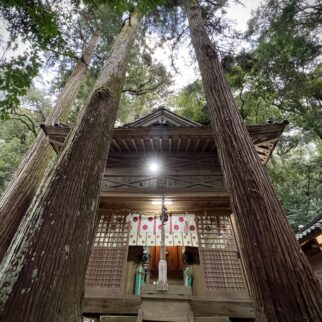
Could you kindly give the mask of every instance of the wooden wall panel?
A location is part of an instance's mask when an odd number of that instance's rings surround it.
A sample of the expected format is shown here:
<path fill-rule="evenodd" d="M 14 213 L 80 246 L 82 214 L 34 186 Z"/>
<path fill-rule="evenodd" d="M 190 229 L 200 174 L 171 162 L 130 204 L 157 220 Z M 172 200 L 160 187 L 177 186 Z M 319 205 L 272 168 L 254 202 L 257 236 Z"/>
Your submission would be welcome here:
<path fill-rule="evenodd" d="M 85 287 L 111 289 L 112 293 L 122 293 L 123 289 L 123 285 L 128 249 L 128 225 L 126 221 L 126 215 L 122 214 L 100 214 L 100 216 L 94 241 L 89 260 L 85 281 Z"/>
<path fill-rule="evenodd" d="M 229 216 L 219 216 L 211 214 L 197 215 L 197 221 L 199 244 L 200 261 L 203 274 L 203 279 L 205 290 L 210 294 L 232 295 L 235 297 L 248 298 L 248 291 L 237 246 L 232 227 L 231 221 Z"/>

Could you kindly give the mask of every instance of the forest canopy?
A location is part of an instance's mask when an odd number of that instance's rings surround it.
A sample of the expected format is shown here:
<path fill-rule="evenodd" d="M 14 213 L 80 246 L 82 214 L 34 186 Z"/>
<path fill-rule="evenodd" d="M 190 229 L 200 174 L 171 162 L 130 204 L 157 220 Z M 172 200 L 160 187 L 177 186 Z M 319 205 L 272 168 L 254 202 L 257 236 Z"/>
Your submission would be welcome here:
<path fill-rule="evenodd" d="M 228 81 L 241 114 L 247 124 L 260 124 L 268 122 L 288 120 L 289 124 L 268 166 L 276 190 L 286 210 L 290 222 L 295 229 L 320 213 L 322 208 L 322 76 L 321 53 L 321 5 L 319 1 L 281 0 L 268 0 L 262 2 L 250 16 L 247 30 L 240 31 L 229 15 L 229 9 L 235 6 L 243 7 L 243 1 L 205 1 L 203 14 L 207 19 L 207 28 L 220 55 Z M 0 13 L 4 22 L 1 29 L 0 114 L 0 193 L 4 191 L 25 153 L 33 143 L 39 131 L 39 124 L 44 122 L 94 31 L 100 28 L 101 40 L 92 60 L 67 120 L 67 124 L 73 124 L 89 93 L 115 38 L 132 9 L 129 1 L 84 1 L 80 6 L 78 1 L 41 1 L 17 1 L 1 1 Z M 145 115 L 161 105 L 204 125 L 210 125 L 204 93 L 199 74 L 189 82 L 183 80 L 182 71 L 178 72 L 182 55 L 190 55 L 190 61 L 196 61 L 191 48 L 186 18 L 181 10 L 171 1 L 138 1 L 141 11 L 145 13 L 130 61 L 117 118 L 117 125 L 127 123 Z M 158 47 L 166 48 L 162 58 L 158 57 Z M 185 65 L 186 72 L 192 67 Z"/>
<path fill-rule="evenodd" d="M 217 263 L 207 260 L 225 251 L 230 267 L 240 267 L 240 274 L 232 273 L 239 281 L 235 287 L 224 281 L 225 287 L 208 285 L 206 294 L 236 290 L 250 303 L 257 321 L 322 321 L 322 290 L 290 226 L 295 230 L 321 212 L 321 121 L 321 1 L 267 0 L 257 4 L 251 13 L 245 9 L 252 1 L 228 0 L 66 0 L 5 0 L 0 2 L 0 14 L 3 22 L 0 61 L 0 190 L 0 321 L 80 321 L 82 317 L 88 260 L 95 246 L 95 237 L 109 236 L 114 240 L 103 242 L 104 257 L 115 266 L 122 266 L 127 253 L 126 218 L 135 202 L 128 202 L 128 197 L 139 188 L 146 201 L 157 194 L 161 197 L 161 234 L 159 269 L 156 292 L 168 291 L 165 224 L 168 217 L 164 196 L 174 190 L 179 201 L 194 199 L 182 217 L 189 218 L 189 212 L 196 211 L 199 220 L 206 222 L 207 239 L 203 230 L 198 235 L 201 266 L 216 268 Z M 134 129 L 123 128 L 119 131 L 113 128 L 143 116 L 162 105 L 199 123 L 197 138 L 188 139 L 184 151 L 179 151 L 185 136 L 180 128 L 170 130 L 163 118 L 157 128 L 135 129 L 141 134 L 148 130 L 150 148 L 145 148 L 146 135 L 140 138 L 143 154 L 136 146 L 135 138 L 122 137 L 119 144 L 115 133 L 133 133 Z M 158 148 L 168 164 L 167 172 L 147 174 L 145 157 L 156 154 L 154 130 L 159 131 Z M 113 269 L 111 275 L 114 281 L 101 294 L 122 294 L 122 273 Z M 241 29 L 230 17 L 241 9 L 249 17 L 248 27 Z M 263 162 L 287 123 L 288 125 L 267 169 Z M 201 146 L 201 131 L 211 133 L 215 143 L 206 151 L 210 138 Z M 261 138 L 254 138 L 247 125 L 262 124 L 251 128 L 261 131 Z M 113 224 L 115 212 L 122 223 L 122 230 Z M 163 148 L 163 134 L 167 135 L 169 155 Z M 144 305 L 138 310 L 138 319 L 145 319 Z M 175 149 L 171 132 L 179 133 Z M 180 191 L 170 180 L 183 182 Z M 266 128 L 275 128 L 274 135 L 267 134 Z M 208 205 L 212 207 L 213 216 L 208 216 Z M 243 266 L 248 276 L 242 279 Z M 211 271 L 209 281 L 218 273 Z M 108 231 L 100 231 L 100 222 Z M 130 138 L 133 151 L 127 146 Z M 109 160 L 117 166 L 109 167 Z"/>

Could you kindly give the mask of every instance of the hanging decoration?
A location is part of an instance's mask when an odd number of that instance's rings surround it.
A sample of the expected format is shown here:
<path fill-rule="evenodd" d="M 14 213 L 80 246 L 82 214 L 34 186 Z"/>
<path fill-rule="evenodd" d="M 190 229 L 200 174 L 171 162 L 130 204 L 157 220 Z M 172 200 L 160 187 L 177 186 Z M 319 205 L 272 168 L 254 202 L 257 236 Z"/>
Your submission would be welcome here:
<path fill-rule="evenodd" d="M 163 292 L 167 291 L 168 287 L 167 278 L 167 266 L 166 255 L 165 234 L 165 227 L 166 217 L 168 220 L 167 209 L 165 206 L 164 199 L 164 197 L 162 197 L 162 212 L 160 217 L 161 223 L 161 239 L 160 254 L 160 258 L 158 268 L 159 268 L 158 275 L 158 280 L 156 284 L 157 290 Z"/>
<path fill-rule="evenodd" d="M 198 241 L 195 216 L 194 214 L 188 214 L 187 212 L 184 214 L 171 214 L 167 215 L 168 219 L 164 222 L 165 238 L 165 246 L 183 246 L 198 247 Z M 162 224 L 159 216 L 156 216 L 151 214 L 141 215 L 137 213 L 132 213 L 128 218 L 130 226 L 129 239 L 129 246 L 161 246 L 161 232 Z"/>

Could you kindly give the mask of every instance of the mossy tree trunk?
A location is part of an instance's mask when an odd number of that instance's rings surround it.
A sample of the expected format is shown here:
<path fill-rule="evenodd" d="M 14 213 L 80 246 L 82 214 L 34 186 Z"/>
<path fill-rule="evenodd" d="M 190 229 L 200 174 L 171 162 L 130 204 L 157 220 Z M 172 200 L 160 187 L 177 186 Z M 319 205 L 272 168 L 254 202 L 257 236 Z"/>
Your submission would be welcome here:
<path fill-rule="evenodd" d="M 84 287 L 84 279 L 93 236 L 97 205 L 102 177 L 105 168 L 119 101 L 121 94 L 130 50 L 133 44 L 138 27 L 137 15 L 133 14 L 131 20 L 125 24 L 114 44 L 110 57 L 106 62 L 86 105 L 69 137 L 64 149 L 47 181 L 41 188 L 38 196 L 27 212 L 26 217 L 22 222 L 2 266 L 2 276 L 0 276 L 0 320 L 4 322 L 14 321 L 35 322 L 81 322 L 81 304 Z"/>
<path fill-rule="evenodd" d="M 33 199 L 42 180 L 50 160 L 53 155 L 52 147 L 49 145 L 48 140 L 43 132 L 40 132 L 31 148 L 26 154 L 9 185 L 0 200 L 0 264 L 18 228 L 20 223 Z M 71 106 L 79 90 L 86 73 L 87 67 L 94 53 L 101 34 L 97 31 L 92 34 L 83 54 L 68 79 L 61 94 L 46 121 L 46 124 L 52 124 L 57 121 L 62 122 L 66 121 Z"/>
<path fill-rule="evenodd" d="M 275 193 L 266 170 L 259 160 L 246 127 L 236 107 L 231 91 L 225 78 L 222 66 L 219 60 L 218 55 L 207 34 L 200 9 L 196 4 L 188 7 L 187 11 L 192 43 L 195 51 L 201 74 L 216 144 L 228 191 L 230 192 L 231 205 L 236 218 L 247 273 L 256 307 L 257 321 L 266 322 L 322 321 L 322 295 L 321 290 L 308 262 L 301 250 L 288 223 L 287 219 Z"/>

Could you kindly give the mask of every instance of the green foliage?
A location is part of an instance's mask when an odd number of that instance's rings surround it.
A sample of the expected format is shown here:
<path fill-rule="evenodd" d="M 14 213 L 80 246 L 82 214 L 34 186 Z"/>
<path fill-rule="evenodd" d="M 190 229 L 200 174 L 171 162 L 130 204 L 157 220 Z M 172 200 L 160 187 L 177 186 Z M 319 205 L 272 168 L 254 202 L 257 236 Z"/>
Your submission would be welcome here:
<path fill-rule="evenodd" d="M 9 39 L 6 45 L 6 52 L 12 52 L 10 58 L 2 57 L 0 77 L 0 114 L 10 113 L 19 107 L 20 99 L 27 91 L 31 86 L 34 77 L 38 74 L 43 62 L 41 57 L 43 51 L 53 51 L 70 56 L 70 52 L 66 48 L 66 42 L 63 37 L 62 32 L 64 16 L 54 10 L 57 3 L 49 1 L 44 2 L 39 0 L 26 1 L 18 0 L 5 0 L 0 2 L 0 16 L 3 20 L 7 31 L 9 35 Z M 17 42 L 20 42 L 20 47 Z"/>
<path fill-rule="evenodd" d="M 0 121 L 0 194 L 4 191 L 6 186 L 9 182 L 21 161 L 23 156 L 28 150 L 32 144 L 34 140 L 34 135 L 23 123 L 18 120 L 9 120 L 5 121 Z"/>
<path fill-rule="evenodd" d="M 6 94 L 0 95 L 4 97 L 0 102 L 0 114 L 3 118 L 5 114 L 13 111 L 19 106 L 20 102 L 19 97 L 23 96 L 27 93 L 27 89 L 31 87 L 33 78 L 38 74 L 41 64 L 38 55 L 34 52 L 31 54 L 27 54 L 24 56 L 19 56 L 10 60 L 9 62 L 2 64 L 0 74 L 0 92 L 4 93 Z"/>
<path fill-rule="evenodd" d="M 321 88 L 322 77 L 320 64 L 321 52 L 321 46 L 317 34 L 320 29 L 320 24 L 313 22 L 313 15 L 316 19 L 317 12 L 316 5 L 309 8 L 303 6 L 304 2 L 296 0 L 288 1 L 278 1 L 270 0 L 260 7 L 250 22 L 247 40 L 252 42 L 252 49 L 247 52 L 242 52 L 236 57 L 224 57 L 224 64 L 230 84 L 238 97 L 237 101 L 243 116 L 246 120 L 253 120 L 255 113 L 256 119 L 261 120 L 263 114 L 269 118 L 286 118 L 292 123 L 304 129 L 306 133 L 322 138 L 322 111 Z M 270 109 L 272 116 L 267 115 Z"/>
<path fill-rule="evenodd" d="M 268 166 L 269 172 L 278 195 L 282 202 L 288 216 L 289 221 L 292 226 L 296 230 L 300 224 L 306 224 L 318 214 L 321 212 L 322 206 L 322 146 L 321 141 L 309 145 L 301 144 L 291 150 L 285 151 L 280 148 L 274 155 Z"/>
<path fill-rule="evenodd" d="M 50 47 L 55 48 L 60 48 L 64 42 L 60 31 L 57 13 L 52 9 L 53 4 L 48 1 L 44 2 L 39 0 L 26 1 L 22 0 L 2 0 L 0 3 L 0 10 L 1 14 L 9 23 L 7 30 L 9 31 L 12 38 L 13 39 L 21 37 L 23 42 L 30 41 L 37 44 L 42 49 L 46 49 Z"/>
<path fill-rule="evenodd" d="M 182 89 L 179 93 L 169 98 L 168 103 L 178 114 L 201 124 L 206 125 L 210 125 L 210 121 L 209 117 L 205 98 L 201 81 L 198 80 Z"/>
<path fill-rule="evenodd" d="M 118 123 L 128 123 L 150 112 L 161 104 L 169 92 L 168 88 L 171 83 L 171 77 L 162 64 L 155 64 L 146 48 L 142 50 L 142 44 L 138 43 L 132 52 L 125 83 L 122 97 L 118 114 Z"/>
<path fill-rule="evenodd" d="M 142 15 L 144 15 L 152 11 L 153 11 L 159 6 L 169 2 L 170 1 L 162 0 L 140 0 L 138 1 L 128 0 L 85 0 L 84 1 L 85 4 L 92 7 L 92 8 L 96 8 L 100 6 L 101 5 L 108 5 L 115 12 L 123 13 L 124 12 L 129 11 L 131 12 L 135 10 L 139 11 Z"/>

